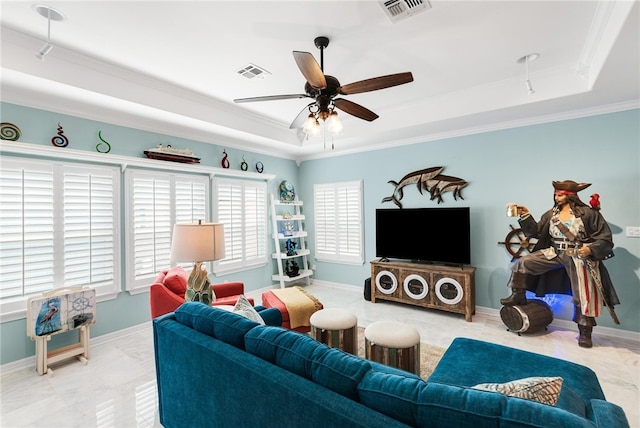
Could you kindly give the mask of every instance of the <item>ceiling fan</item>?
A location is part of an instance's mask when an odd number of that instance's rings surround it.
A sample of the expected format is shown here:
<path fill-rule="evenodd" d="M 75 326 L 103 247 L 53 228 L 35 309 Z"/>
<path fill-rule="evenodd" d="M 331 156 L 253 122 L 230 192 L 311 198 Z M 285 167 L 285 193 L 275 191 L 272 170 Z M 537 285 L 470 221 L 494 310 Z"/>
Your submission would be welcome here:
<path fill-rule="evenodd" d="M 310 52 L 293 51 L 293 55 L 298 67 L 307 81 L 305 85 L 305 94 L 275 95 L 235 99 L 234 103 L 240 103 L 301 98 L 313 98 L 315 101 L 307 105 L 291 123 L 290 129 L 303 127 L 306 119 L 310 118 L 326 120 L 331 114 L 336 114 L 335 108 L 339 109 L 358 118 L 368 121 L 372 121 L 378 118 L 377 114 L 358 104 L 343 98 L 335 98 L 341 95 L 349 95 L 373 91 L 408 83 L 414 80 L 411 72 L 400 73 L 376 77 L 344 85 L 341 85 L 337 78 L 324 74 L 324 61 L 323 54 L 324 50 L 329 44 L 329 38 L 322 36 L 314 38 L 314 44 L 320 51 L 320 66 Z"/>

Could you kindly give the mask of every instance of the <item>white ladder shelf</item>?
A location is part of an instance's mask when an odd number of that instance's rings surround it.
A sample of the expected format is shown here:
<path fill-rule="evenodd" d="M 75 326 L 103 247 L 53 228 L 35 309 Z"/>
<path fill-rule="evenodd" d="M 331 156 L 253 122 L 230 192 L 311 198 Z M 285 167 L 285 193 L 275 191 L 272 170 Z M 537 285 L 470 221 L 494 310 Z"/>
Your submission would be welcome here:
<path fill-rule="evenodd" d="M 304 229 L 303 221 L 305 217 L 301 212 L 302 202 L 296 197 L 294 201 L 288 202 L 279 200 L 270 195 L 271 204 L 272 234 L 275 250 L 271 257 L 277 261 L 278 272 L 272 276 L 272 280 L 280 283 L 280 288 L 285 288 L 287 283 L 305 279 L 306 285 L 310 285 L 310 278 L 314 273 L 308 266 L 308 257 L 310 254 L 310 250 L 306 248 L 305 238 L 307 233 Z M 282 250 L 282 247 L 288 239 L 297 244 L 297 247 L 294 255 L 287 255 L 287 252 Z M 286 265 L 290 262 L 300 263 L 298 275 L 292 276 L 287 275 Z M 285 229 L 285 223 L 290 223 L 294 226 L 293 230 L 289 229 Z M 284 207 L 293 208 L 294 213 L 284 212 Z"/>

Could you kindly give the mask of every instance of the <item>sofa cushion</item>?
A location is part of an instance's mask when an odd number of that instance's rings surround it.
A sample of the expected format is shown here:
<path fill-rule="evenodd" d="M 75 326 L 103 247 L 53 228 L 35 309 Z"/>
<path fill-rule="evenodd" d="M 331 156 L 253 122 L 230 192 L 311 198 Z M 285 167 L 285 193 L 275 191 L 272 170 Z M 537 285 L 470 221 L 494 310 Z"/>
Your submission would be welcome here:
<path fill-rule="evenodd" d="M 355 401 L 359 401 L 358 386 L 365 375 L 371 369 L 371 365 L 368 361 L 335 348 L 331 348 L 325 352 L 318 353 L 317 357 L 312 364 L 312 380 L 321 385 Z"/>
<path fill-rule="evenodd" d="M 568 411 L 582 417 L 587 417 L 587 406 L 579 394 L 569 387 L 564 383 L 560 392 L 560 395 L 556 406 L 560 408 Z"/>
<path fill-rule="evenodd" d="M 599 427 L 629 427 L 629 423 L 623 409 L 619 406 L 606 400 L 592 399 L 589 407 L 590 411 L 589 418 L 592 420 L 597 421 Z"/>
<path fill-rule="evenodd" d="M 284 369 L 311 380 L 312 362 L 324 352 L 330 349 L 326 346 L 307 335 L 281 328 L 266 326 L 261 326 L 246 334 L 245 339 L 245 348 L 249 352 Z"/>
<path fill-rule="evenodd" d="M 222 341 L 244 350 L 244 335 L 259 324 L 237 314 L 219 308 L 208 306 L 199 302 L 186 302 L 179 307 L 175 312 L 175 316 L 177 321 L 200 332 L 216 338 Z"/>
<path fill-rule="evenodd" d="M 504 383 L 485 383 L 476 385 L 471 388 L 501 393 L 506 395 L 535 401 L 553 406 L 555 406 L 558 400 L 562 386 L 563 380 L 561 377 L 529 377 Z"/>
<path fill-rule="evenodd" d="M 358 400 L 357 386 L 367 371 L 371 370 L 371 364 L 367 361 L 337 349 L 330 348 L 307 335 L 285 329 L 265 326 L 252 329 L 245 337 L 245 347 L 247 351 L 286 370 L 313 381 L 335 392 L 354 400 Z"/>
<path fill-rule="evenodd" d="M 186 291 L 187 285 L 187 275 L 185 270 L 181 266 L 177 266 L 168 270 L 166 275 L 164 279 L 164 285 L 171 291 L 175 294 L 184 297 Z"/>
<path fill-rule="evenodd" d="M 359 387 L 360 401 L 367 406 L 411 426 L 460 426 L 460 421 L 465 420 L 465 426 L 483 427 L 488 426 L 540 427 L 559 426 L 593 427 L 592 423 L 586 419 L 555 407 L 491 392 L 424 381 L 410 377 L 386 374 L 371 370 L 365 376 Z"/>

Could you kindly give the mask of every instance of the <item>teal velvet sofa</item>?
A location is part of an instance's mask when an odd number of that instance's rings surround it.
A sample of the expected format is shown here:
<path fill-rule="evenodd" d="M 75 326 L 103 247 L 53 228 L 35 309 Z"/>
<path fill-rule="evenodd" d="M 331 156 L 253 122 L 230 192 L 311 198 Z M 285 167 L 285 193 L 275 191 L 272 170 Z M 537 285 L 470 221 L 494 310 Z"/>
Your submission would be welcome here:
<path fill-rule="evenodd" d="M 153 328 L 160 422 L 165 428 L 204 427 L 348 427 L 387 428 L 413 426 L 424 427 L 590 427 L 623 428 L 629 426 L 622 408 L 606 401 L 595 375 L 589 368 L 562 360 L 475 340 L 458 338 L 449 347 L 428 381 L 406 372 L 381 365 L 325 346 L 306 335 L 279 327 L 260 325 L 234 313 L 192 302 L 181 305 L 176 311 L 153 320 Z M 478 383 L 505 382 L 532 376 L 562 376 L 563 384 L 555 406 L 474 388 Z"/>

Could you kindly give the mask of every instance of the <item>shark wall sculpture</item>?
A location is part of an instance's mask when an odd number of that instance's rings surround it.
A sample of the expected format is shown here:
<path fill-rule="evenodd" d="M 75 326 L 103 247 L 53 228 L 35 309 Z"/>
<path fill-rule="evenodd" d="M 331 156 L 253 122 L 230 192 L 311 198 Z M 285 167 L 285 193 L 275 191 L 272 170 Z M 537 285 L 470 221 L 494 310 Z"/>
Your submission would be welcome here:
<path fill-rule="evenodd" d="M 402 209 L 402 204 L 400 201 L 403 197 L 404 187 L 415 183 L 419 191 L 422 195 L 424 190 L 429 191 L 430 200 L 436 199 L 439 205 L 443 200 L 442 194 L 446 192 L 453 192 L 454 199 L 464 199 L 461 193 L 462 188 L 468 185 L 468 182 L 460 178 L 439 174 L 443 171 L 444 167 L 432 167 L 426 169 L 415 171 L 406 175 L 398 182 L 391 180 L 387 182 L 395 186 L 394 190 L 391 196 L 383 198 L 381 202 L 392 202 Z"/>

